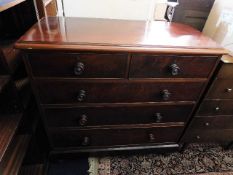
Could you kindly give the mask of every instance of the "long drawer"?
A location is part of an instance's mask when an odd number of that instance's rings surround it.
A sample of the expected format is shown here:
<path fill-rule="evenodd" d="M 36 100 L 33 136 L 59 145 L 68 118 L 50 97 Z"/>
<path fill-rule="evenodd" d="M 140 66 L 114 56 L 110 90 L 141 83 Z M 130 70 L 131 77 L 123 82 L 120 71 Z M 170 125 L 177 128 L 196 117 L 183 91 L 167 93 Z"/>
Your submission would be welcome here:
<path fill-rule="evenodd" d="M 219 72 L 218 73 L 217 77 L 220 78 L 229 79 L 233 79 L 233 70 L 232 72 L 233 68 L 233 64 L 231 63 L 226 63 L 228 64 L 223 64 Z"/>
<path fill-rule="evenodd" d="M 199 116 L 204 116 L 221 115 L 233 115 L 233 100 L 204 100 L 201 105 L 196 115 Z"/>
<path fill-rule="evenodd" d="M 202 130 L 209 129 L 233 129 L 233 115 L 229 116 L 217 116 L 199 117 L 194 117 L 191 123 L 190 128 L 195 129 L 204 129 Z"/>
<path fill-rule="evenodd" d="M 36 77 L 64 77 L 87 78 L 124 78 L 126 75 L 128 55 L 126 54 L 99 54 L 95 53 L 91 54 L 75 54 L 48 52 L 44 52 L 37 54 L 28 54 L 28 60 L 32 68 L 32 74 Z"/>
<path fill-rule="evenodd" d="M 133 55 L 132 57 L 130 69 L 130 77 L 135 78 L 145 78 L 172 77 L 189 78 L 193 77 L 194 78 L 207 78 L 210 74 L 214 67 L 218 59 L 217 57 L 209 56 L 181 56 L 159 55 Z"/>
<path fill-rule="evenodd" d="M 233 99 L 233 79 L 219 79 L 217 78 L 214 82 L 211 88 L 208 93 L 206 98 L 211 99 Z"/>
<path fill-rule="evenodd" d="M 163 143 L 173 143 L 177 142 L 180 135 L 183 129 L 183 126 L 174 126 L 172 127 L 164 127 L 144 128 L 140 128 L 118 129 L 107 129 L 79 130 L 73 129 L 75 130 L 70 130 L 54 129 L 50 129 L 50 134 L 52 141 L 54 147 L 93 147 L 104 146 L 129 145 L 140 144 Z"/>
<path fill-rule="evenodd" d="M 154 123 L 177 122 L 185 122 L 188 118 L 192 110 L 193 105 L 170 105 L 166 104 L 148 105 L 134 105 L 130 105 L 111 107 L 97 106 L 99 107 L 74 107 L 52 108 L 44 108 L 45 117 L 49 126 L 54 127 L 84 127 L 104 125 L 109 125 L 132 124 L 145 124 Z"/>
<path fill-rule="evenodd" d="M 198 129 L 191 129 L 189 132 L 189 130 L 185 132 L 185 134 L 182 139 L 181 142 L 204 142 L 208 143 L 212 142 L 216 143 L 221 142 L 223 143 L 232 142 L 233 138 L 233 129 L 208 129 L 210 130 L 204 129 L 206 130 Z"/>
<path fill-rule="evenodd" d="M 42 104 L 51 104 L 74 103 L 103 103 L 138 102 L 153 102 L 176 101 L 196 101 L 200 94 L 202 88 L 204 84 L 203 82 L 167 82 L 141 81 L 115 80 L 117 81 L 101 80 L 88 80 L 84 81 L 66 80 L 53 80 L 55 81 L 47 80 L 42 81 L 37 81 L 37 86 L 39 91 L 40 97 Z"/>

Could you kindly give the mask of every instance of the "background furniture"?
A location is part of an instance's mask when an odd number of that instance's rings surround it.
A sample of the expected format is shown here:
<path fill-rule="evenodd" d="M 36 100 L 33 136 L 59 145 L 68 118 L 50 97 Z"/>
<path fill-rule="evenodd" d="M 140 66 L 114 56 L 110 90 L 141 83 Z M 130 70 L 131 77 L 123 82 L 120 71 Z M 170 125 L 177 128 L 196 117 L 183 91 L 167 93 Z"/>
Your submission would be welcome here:
<path fill-rule="evenodd" d="M 207 93 L 194 117 L 191 122 L 181 142 L 208 142 L 221 143 L 224 145 L 230 144 L 233 140 L 233 58 L 230 56 L 224 56 L 221 61 L 221 64 L 219 65 L 219 69 L 213 83 Z"/>
<path fill-rule="evenodd" d="M 11 44 L 12 43 L 23 34 L 36 22 L 36 16 L 34 8 L 33 1 L 31 0 L 17 1 L 19 0 L 12 1 L 14 0 L 5 0 L 0 2 L 0 12 L 0 36 L 1 42 L 12 40 Z"/>
<path fill-rule="evenodd" d="M 179 5 L 176 7 L 173 18 L 173 22 L 177 22 L 190 25 L 199 30 L 202 31 L 203 28 L 205 24 L 211 9 L 215 0 L 179 0 Z"/>
<path fill-rule="evenodd" d="M 57 4 L 57 0 L 36 0 L 39 16 L 39 18 L 42 18 L 46 16 L 56 16 L 58 11 Z"/>
<path fill-rule="evenodd" d="M 41 21 L 21 38 L 16 47 L 24 51 L 24 58 L 35 96 L 39 105 L 53 153 L 92 152 L 160 148 L 158 149 L 179 148 L 178 142 L 193 111 L 204 91 L 221 56 L 225 51 L 217 46 L 214 42 L 196 30 L 186 25 L 161 22 L 125 21 L 115 20 L 50 17 Z M 188 38 L 183 37 L 188 34 Z"/>
<path fill-rule="evenodd" d="M 0 82 L 0 175 L 14 175 L 18 174 L 25 175 L 29 169 L 32 174 L 33 169 L 34 171 L 42 174 L 44 160 L 47 156 L 46 148 L 44 144 L 46 144 L 46 138 L 43 138 L 43 132 L 40 120 L 34 99 L 31 95 L 31 91 L 20 51 L 14 48 L 14 44 L 18 37 L 27 30 L 35 19 L 34 13 L 32 13 L 28 16 L 27 12 L 34 12 L 31 1 L 21 1 L 3 0 L 0 5 L 1 12 L 0 13 Z M 40 139 L 42 137 L 44 141 L 42 143 Z"/>
<path fill-rule="evenodd" d="M 16 174 L 20 174 L 21 168 L 25 169 L 29 168 L 28 166 L 29 164 L 31 168 L 35 168 L 35 171 L 39 170 L 40 172 L 44 162 L 39 160 L 46 158 L 46 154 L 43 151 L 43 142 L 38 140 L 41 136 L 41 134 L 38 138 L 38 132 L 41 132 L 41 125 L 39 125 L 39 116 L 35 114 L 37 110 L 35 105 L 34 98 L 31 98 L 31 93 L 26 73 L 25 73 L 23 64 L 22 63 L 22 58 L 18 51 L 14 50 L 11 45 L 7 47 L 5 45 L 1 45 L 0 56 L 0 125 L 0 174 L 3 175 Z M 31 166 L 31 165 L 35 163 L 35 166 Z"/>

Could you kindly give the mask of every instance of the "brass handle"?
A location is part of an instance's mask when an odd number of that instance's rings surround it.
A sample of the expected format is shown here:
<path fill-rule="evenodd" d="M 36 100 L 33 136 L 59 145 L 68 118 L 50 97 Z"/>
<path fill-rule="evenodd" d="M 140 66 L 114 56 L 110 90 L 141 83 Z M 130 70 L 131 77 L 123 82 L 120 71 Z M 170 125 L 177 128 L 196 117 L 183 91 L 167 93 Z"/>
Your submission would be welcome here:
<path fill-rule="evenodd" d="M 227 93 L 231 93 L 232 92 L 232 88 L 227 88 L 226 91 Z"/>
<path fill-rule="evenodd" d="M 86 115 L 84 114 L 82 115 L 81 116 L 79 122 L 80 126 L 85 126 L 87 123 L 87 119 L 88 119 Z"/>
<path fill-rule="evenodd" d="M 171 70 L 171 74 L 174 76 L 178 75 L 180 70 L 179 66 L 178 65 L 174 63 L 175 64 L 173 64 L 170 66 Z"/>
<path fill-rule="evenodd" d="M 81 146 L 86 146 L 90 145 L 90 138 L 88 137 L 84 137 L 81 144 L 83 145 Z"/>
<path fill-rule="evenodd" d="M 154 134 L 150 133 L 149 136 L 149 140 L 150 142 L 154 142 L 155 141 L 155 137 Z"/>
<path fill-rule="evenodd" d="M 166 88 L 164 91 L 163 89 L 162 96 L 163 100 L 168 100 L 170 98 L 171 94 Z"/>
<path fill-rule="evenodd" d="M 80 90 L 78 96 L 77 95 L 77 100 L 80 102 L 84 101 L 84 100 L 86 96 L 86 91 L 84 90 Z"/>
<path fill-rule="evenodd" d="M 77 62 L 75 65 L 74 70 L 74 74 L 77 76 L 83 74 L 85 67 L 84 63 L 80 62 Z"/>
<path fill-rule="evenodd" d="M 157 123 L 161 122 L 162 118 L 163 118 L 161 114 L 162 113 L 156 113 L 155 115 L 156 121 Z"/>

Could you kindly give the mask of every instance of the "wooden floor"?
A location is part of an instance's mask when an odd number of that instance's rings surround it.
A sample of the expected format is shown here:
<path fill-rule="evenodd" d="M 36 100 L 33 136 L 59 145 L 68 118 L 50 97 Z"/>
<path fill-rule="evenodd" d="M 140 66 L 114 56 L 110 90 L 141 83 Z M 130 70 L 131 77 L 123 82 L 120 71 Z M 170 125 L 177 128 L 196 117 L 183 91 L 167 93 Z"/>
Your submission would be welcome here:
<path fill-rule="evenodd" d="M 3 116 L 3 114 L 0 114 L 0 135 L 1 133 L 0 142 L 0 162 L 8 147 L 11 142 L 14 135 L 18 127 L 18 126 L 23 114 L 7 114 Z"/>
<path fill-rule="evenodd" d="M 18 135 L 13 139 L 12 143 L 7 150 L 4 156 L 0 166 L 0 171 L 1 175 L 14 175 L 18 174 L 19 171 L 25 155 L 29 143 L 30 137 L 29 135 Z"/>

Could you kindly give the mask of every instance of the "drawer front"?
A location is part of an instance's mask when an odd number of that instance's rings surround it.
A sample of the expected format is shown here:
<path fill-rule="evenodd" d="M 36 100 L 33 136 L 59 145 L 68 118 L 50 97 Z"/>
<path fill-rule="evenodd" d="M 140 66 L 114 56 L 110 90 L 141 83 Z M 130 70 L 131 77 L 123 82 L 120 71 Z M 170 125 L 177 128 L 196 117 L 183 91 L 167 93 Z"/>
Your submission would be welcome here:
<path fill-rule="evenodd" d="M 33 75 L 37 77 L 65 77 L 86 78 L 121 78 L 125 77 L 126 73 L 127 65 L 127 54 L 73 54 L 51 53 L 42 53 L 40 54 L 31 54 L 28 59 L 31 65 Z"/>
<path fill-rule="evenodd" d="M 121 107 L 78 107 L 74 108 L 70 107 L 64 108 L 45 108 L 44 110 L 48 125 L 54 127 L 84 127 L 104 125 L 110 125 L 131 124 L 146 124 L 153 123 L 176 122 L 184 122 L 188 119 L 189 115 L 192 111 L 193 105 L 149 105 L 137 105 L 139 106 L 133 105 L 129 106 Z"/>
<path fill-rule="evenodd" d="M 173 143 L 177 142 L 180 135 L 183 129 L 182 125 L 178 127 L 167 127 L 145 128 L 119 129 L 105 129 L 83 130 L 66 130 L 54 129 L 50 130 L 50 133 L 54 147 L 94 147 L 103 146 L 126 145 L 142 144 L 161 143 Z"/>
<path fill-rule="evenodd" d="M 184 83 L 161 82 L 121 81 L 99 81 L 101 80 L 93 81 L 64 81 L 60 80 L 54 81 L 47 81 L 37 81 L 40 95 L 41 103 L 46 104 L 76 103 L 106 103 L 129 102 L 151 102 L 174 101 L 193 101 L 197 100 L 199 96 L 204 83 L 188 83 Z"/>
<path fill-rule="evenodd" d="M 187 130 L 181 141 L 182 142 L 203 142 L 210 143 L 212 142 L 217 143 L 215 142 L 223 143 L 232 142 L 233 138 L 233 130 L 229 129 L 225 130 L 221 129 L 212 129 L 208 130 L 204 129 L 205 130 L 199 129 L 200 130 L 190 129 L 192 130 Z"/>
<path fill-rule="evenodd" d="M 220 115 L 233 115 L 233 100 L 204 100 L 201 105 L 197 113 L 198 116 L 203 116 Z"/>
<path fill-rule="evenodd" d="M 198 78 L 207 78 L 213 69 L 218 59 L 217 57 L 205 56 L 207 57 L 193 56 L 165 56 L 167 55 L 161 56 L 137 55 L 133 55 L 132 57 L 130 69 L 130 77 L 135 78 L 151 78 L 168 77 L 191 78 L 191 77 Z"/>
<path fill-rule="evenodd" d="M 220 116 L 202 117 L 194 117 L 190 126 L 190 128 L 197 129 L 208 129 L 233 129 L 233 115 L 231 116 Z"/>
<path fill-rule="evenodd" d="M 212 99 L 233 99 L 233 79 L 216 79 L 213 84 L 211 88 L 208 93 L 207 98 Z"/>
<path fill-rule="evenodd" d="M 231 63 L 226 63 L 228 64 L 223 64 L 218 74 L 218 78 L 220 78 L 233 79 L 233 64 Z"/>

